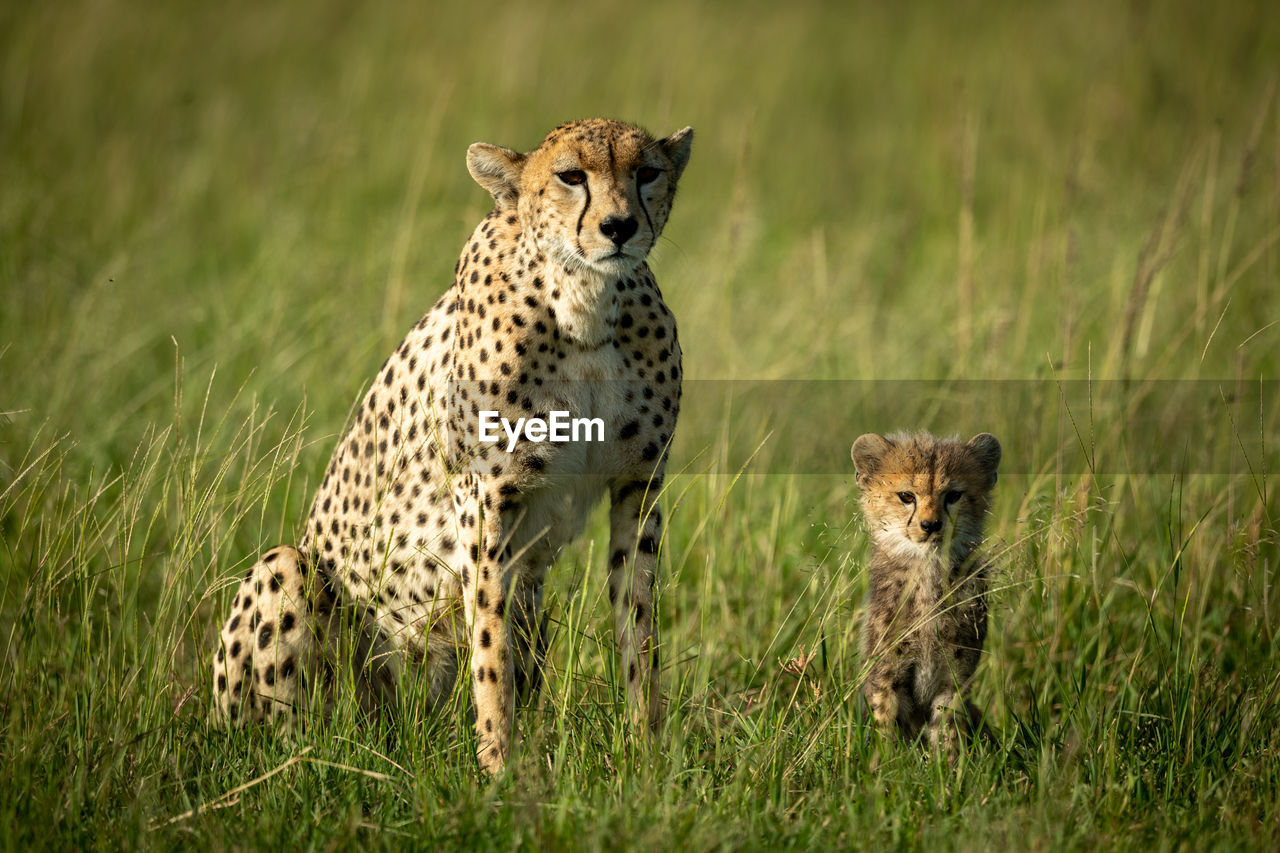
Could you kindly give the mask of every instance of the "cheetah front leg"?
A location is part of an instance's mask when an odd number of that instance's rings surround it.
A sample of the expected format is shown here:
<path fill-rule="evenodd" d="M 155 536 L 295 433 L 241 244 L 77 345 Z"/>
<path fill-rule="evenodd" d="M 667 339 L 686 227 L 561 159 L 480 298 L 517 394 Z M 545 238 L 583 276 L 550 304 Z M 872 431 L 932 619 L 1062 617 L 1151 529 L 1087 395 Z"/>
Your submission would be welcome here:
<path fill-rule="evenodd" d="M 509 550 L 504 537 L 503 512 L 491 498 L 486 506 L 486 491 L 473 474 L 458 485 L 460 493 L 455 495 L 455 504 L 459 511 L 460 542 L 464 545 L 466 557 L 460 571 L 465 619 L 470 652 L 478 759 L 482 768 L 493 775 L 502 772 L 510 752 L 514 723 L 514 672 L 510 626 L 505 618 L 511 566 L 505 565 Z"/>
<path fill-rule="evenodd" d="M 662 518 L 657 502 L 661 479 L 660 471 L 653 479 L 640 478 L 618 483 L 611 489 L 609 596 L 614 611 L 616 638 L 633 721 L 655 730 L 660 721 L 659 654 L 654 615 L 654 596 L 662 531 Z"/>
<path fill-rule="evenodd" d="M 543 586 L 541 582 L 523 578 L 515 578 L 510 598 L 511 635 L 515 665 L 514 669 L 515 691 L 518 703 L 523 706 L 532 702 L 539 692 L 543 676 L 543 666 L 547 645 L 547 615 L 542 610 Z"/>

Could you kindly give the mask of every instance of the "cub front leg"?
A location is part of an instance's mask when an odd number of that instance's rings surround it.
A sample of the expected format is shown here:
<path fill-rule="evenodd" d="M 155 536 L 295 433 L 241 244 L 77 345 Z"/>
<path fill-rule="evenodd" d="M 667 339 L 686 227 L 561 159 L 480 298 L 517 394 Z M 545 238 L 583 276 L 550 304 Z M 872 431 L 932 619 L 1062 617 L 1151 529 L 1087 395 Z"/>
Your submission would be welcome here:
<path fill-rule="evenodd" d="M 952 682 L 934 698 L 929 724 L 930 747 L 954 761 L 965 740 L 982 731 L 980 711 L 967 699 L 969 685 L 974 674 L 980 649 L 967 646 L 948 649 L 948 657 L 954 658 L 955 664 L 951 672 Z"/>
<path fill-rule="evenodd" d="M 644 477 L 618 482 L 611 490 L 609 593 L 614 612 L 616 637 L 621 663 L 621 673 L 626 680 L 628 701 L 634 721 L 656 729 L 660 719 L 659 655 L 654 616 L 654 593 L 657 576 L 658 554 L 662 536 L 662 521 L 657 499 L 662 480 L 660 471 L 652 480 Z"/>
<path fill-rule="evenodd" d="M 901 671 L 903 667 L 897 644 L 890 637 L 894 628 L 896 604 L 874 594 L 876 588 L 873 584 L 873 594 L 864 613 L 862 644 L 863 658 L 868 667 L 863 687 L 863 694 L 877 727 L 885 734 L 898 732 L 900 708 L 900 688 L 904 680 Z"/>
<path fill-rule="evenodd" d="M 489 495 L 474 474 L 458 485 L 461 493 L 454 495 L 459 517 L 460 541 L 466 546 L 460 572 L 476 713 L 477 757 L 482 768 L 493 775 L 502 772 L 510 752 L 514 721 L 514 670 L 511 652 L 511 637 L 506 612 L 511 567 L 507 565 L 502 517 L 495 495 Z"/>
<path fill-rule="evenodd" d="M 874 665 L 868 675 L 864 687 L 864 695 L 876 725 L 885 734 L 898 734 L 899 696 L 892 668 L 884 665 Z"/>
<path fill-rule="evenodd" d="M 956 759 L 964 737 L 967 732 L 968 712 L 969 705 L 960 691 L 948 691 L 940 694 L 934 699 L 928 730 L 930 746 L 936 752 L 946 756 L 951 762 Z"/>

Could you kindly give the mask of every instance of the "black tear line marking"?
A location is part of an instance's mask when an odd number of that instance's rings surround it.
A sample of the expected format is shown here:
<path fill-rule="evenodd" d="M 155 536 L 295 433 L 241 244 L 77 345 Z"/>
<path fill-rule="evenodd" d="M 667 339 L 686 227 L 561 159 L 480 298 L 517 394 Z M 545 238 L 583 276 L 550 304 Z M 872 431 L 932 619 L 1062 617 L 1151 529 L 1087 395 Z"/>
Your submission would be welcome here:
<path fill-rule="evenodd" d="M 576 238 L 577 248 L 579 253 L 585 262 L 585 254 L 581 242 L 581 231 L 586 212 L 590 207 L 592 200 L 591 192 L 589 186 L 589 181 L 584 180 L 583 185 L 586 196 L 586 202 L 581 212 L 577 223 L 576 232 Z"/>
<path fill-rule="evenodd" d="M 646 206 L 643 195 L 639 186 L 637 186 L 637 198 L 640 209 L 644 215 L 650 231 L 651 246 L 657 240 L 657 235 L 652 223 L 652 221 Z"/>

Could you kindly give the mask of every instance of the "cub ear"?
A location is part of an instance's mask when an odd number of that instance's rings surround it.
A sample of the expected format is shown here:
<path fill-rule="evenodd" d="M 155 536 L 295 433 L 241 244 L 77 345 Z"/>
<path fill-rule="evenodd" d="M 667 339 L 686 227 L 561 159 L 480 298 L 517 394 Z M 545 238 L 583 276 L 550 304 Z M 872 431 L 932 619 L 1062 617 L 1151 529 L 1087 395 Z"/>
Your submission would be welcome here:
<path fill-rule="evenodd" d="M 868 433 L 857 438 L 851 448 L 851 457 L 855 467 L 857 485 L 861 488 L 865 488 L 869 479 L 875 475 L 879 469 L 884 456 L 893 445 L 891 441 L 879 434 Z"/>
<path fill-rule="evenodd" d="M 476 143 L 469 146 L 467 154 L 467 164 L 470 173 L 477 183 L 490 193 L 499 207 L 513 207 L 519 195 L 519 183 L 525 160 L 525 156 L 513 150 L 485 143 Z"/>
<path fill-rule="evenodd" d="M 659 141 L 659 145 L 674 167 L 673 182 L 679 180 L 689 160 L 694 133 L 692 127 L 686 127 Z"/>
<path fill-rule="evenodd" d="M 992 435 L 988 433 L 980 433 L 968 441 L 967 446 L 973 453 L 982 469 L 990 477 L 990 485 L 994 486 L 998 478 L 997 469 L 1002 457 L 1002 450 L 999 441 Z"/>

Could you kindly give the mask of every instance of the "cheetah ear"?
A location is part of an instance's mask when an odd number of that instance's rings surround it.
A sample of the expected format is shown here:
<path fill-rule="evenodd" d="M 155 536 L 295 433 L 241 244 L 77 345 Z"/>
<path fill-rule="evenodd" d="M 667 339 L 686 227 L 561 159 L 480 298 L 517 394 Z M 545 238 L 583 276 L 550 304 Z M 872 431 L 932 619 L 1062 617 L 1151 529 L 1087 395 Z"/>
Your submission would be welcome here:
<path fill-rule="evenodd" d="M 851 448 L 851 457 L 855 467 L 857 485 L 861 488 L 867 488 L 869 479 L 875 475 L 879 469 L 884 456 L 892 448 L 892 441 L 879 434 L 867 433 L 856 439 Z"/>
<path fill-rule="evenodd" d="M 674 167 L 674 181 L 678 181 L 689 161 L 694 133 L 692 127 L 686 127 L 659 141 L 659 145 Z"/>
<path fill-rule="evenodd" d="M 989 486 L 994 486 L 998 478 L 997 469 L 1002 457 L 1002 448 L 996 437 L 988 433 L 982 433 L 973 437 L 967 444 L 982 468 L 989 475 L 990 481 Z"/>
<path fill-rule="evenodd" d="M 526 157 L 513 150 L 484 143 L 474 143 L 468 148 L 467 163 L 469 171 L 476 182 L 490 193 L 499 207 L 513 207 L 519 195 L 520 178 Z"/>

